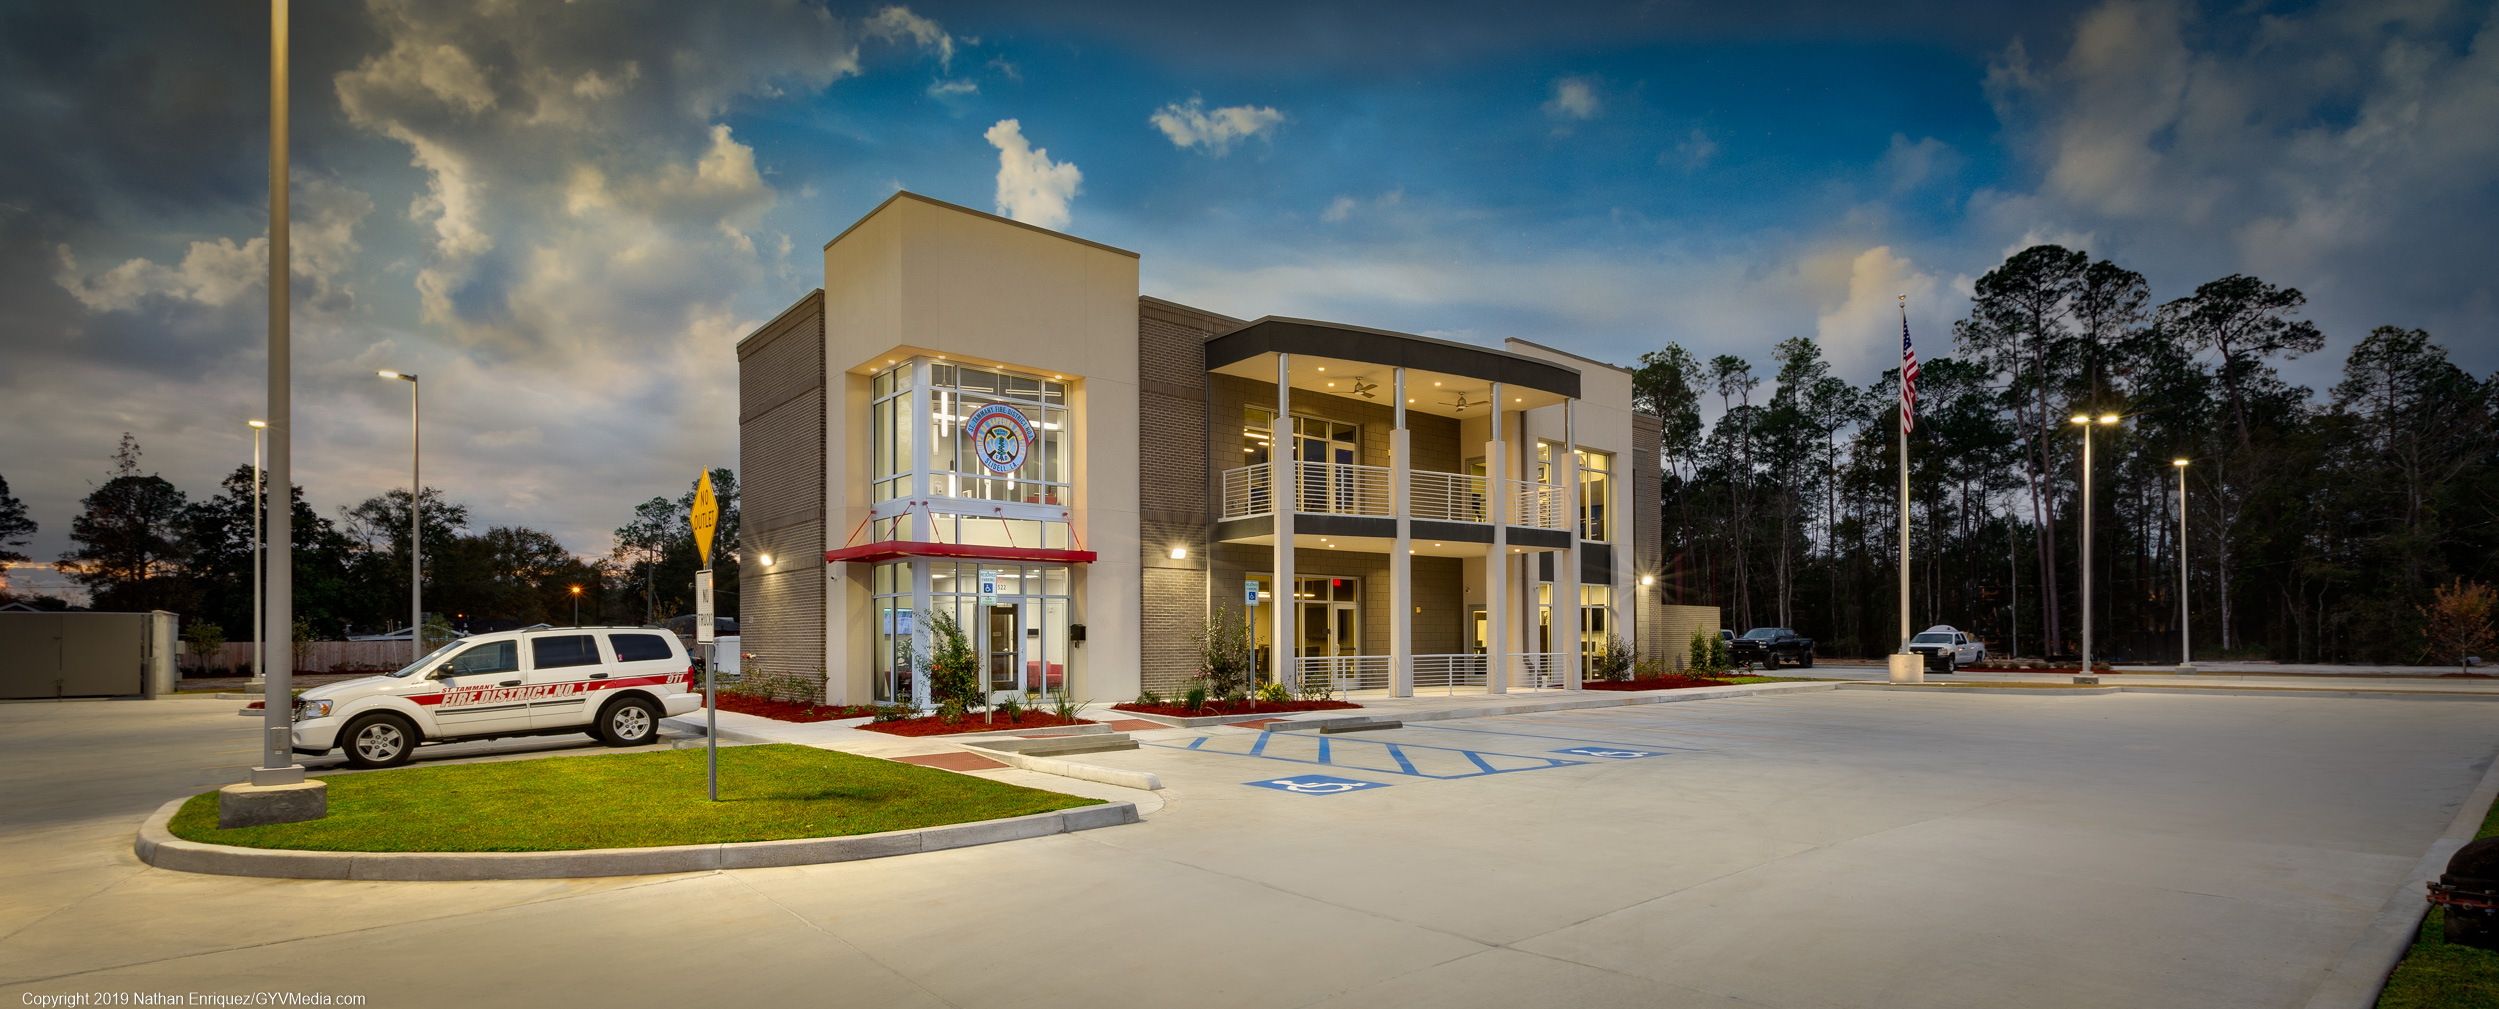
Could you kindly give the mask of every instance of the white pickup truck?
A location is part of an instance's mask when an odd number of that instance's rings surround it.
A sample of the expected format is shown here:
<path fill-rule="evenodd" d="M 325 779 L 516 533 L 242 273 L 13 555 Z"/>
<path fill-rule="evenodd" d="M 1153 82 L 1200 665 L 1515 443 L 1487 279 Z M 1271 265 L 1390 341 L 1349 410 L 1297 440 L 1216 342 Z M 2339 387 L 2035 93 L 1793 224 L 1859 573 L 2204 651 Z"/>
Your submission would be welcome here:
<path fill-rule="evenodd" d="M 1926 669 L 1949 674 L 1959 666 L 1984 662 L 1987 653 L 1983 641 L 1975 636 L 1948 625 L 1935 625 L 1913 636 L 1908 644 L 1910 651 L 1924 656 Z"/>

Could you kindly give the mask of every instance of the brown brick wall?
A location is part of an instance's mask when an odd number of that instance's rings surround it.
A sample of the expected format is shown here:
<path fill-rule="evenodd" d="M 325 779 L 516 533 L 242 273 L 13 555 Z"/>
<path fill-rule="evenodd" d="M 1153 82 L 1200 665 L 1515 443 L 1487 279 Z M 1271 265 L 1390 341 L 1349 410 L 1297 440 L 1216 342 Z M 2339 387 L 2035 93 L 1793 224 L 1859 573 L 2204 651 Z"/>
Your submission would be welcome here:
<path fill-rule="evenodd" d="M 743 651 L 756 656 L 754 665 L 771 671 L 813 674 L 824 668 L 825 573 L 824 554 L 825 386 L 823 293 L 819 290 L 806 296 L 739 344 L 741 523 L 742 590 L 739 611 Z M 775 561 L 768 568 L 755 559 L 768 553 Z"/>
<path fill-rule="evenodd" d="M 1638 626 L 1642 628 L 1641 641 L 1634 642 L 1635 651 L 1644 657 L 1667 657 L 1684 646 L 1682 640 L 1674 637 L 1664 617 L 1664 605 L 1670 582 L 1664 575 L 1664 545 L 1662 541 L 1661 461 L 1662 427 L 1660 419 L 1644 414 L 1633 414 L 1633 493 L 1634 563 L 1638 570 L 1626 582 L 1639 598 Z M 1644 588 L 1637 583 L 1640 575 L 1657 575 L 1656 583 Z"/>
<path fill-rule="evenodd" d="M 1195 636 L 1201 631 L 1208 609 L 1207 578 L 1211 485 L 1207 454 L 1207 384 L 1203 348 L 1206 339 L 1239 325 L 1239 320 L 1147 297 L 1139 300 L 1140 507 L 1142 619 L 1141 682 L 1145 689 L 1166 693 L 1185 688 L 1184 681 L 1198 670 Z M 1188 557 L 1176 561 L 1168 555 L 1174 546 L 1187 548 Z"/>

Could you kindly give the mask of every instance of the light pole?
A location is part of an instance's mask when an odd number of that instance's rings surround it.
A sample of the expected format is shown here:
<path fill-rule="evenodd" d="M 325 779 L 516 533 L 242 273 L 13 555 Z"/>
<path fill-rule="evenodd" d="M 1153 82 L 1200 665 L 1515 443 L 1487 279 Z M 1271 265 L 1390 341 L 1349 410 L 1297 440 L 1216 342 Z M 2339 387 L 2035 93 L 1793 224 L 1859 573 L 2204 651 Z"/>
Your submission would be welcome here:
<path fill-rule="evenodd" d="M 2187 470 L 2190 460 L 2183 458 L 2172 460 L 2178 476 L 2179 528 L 2178 554 L 2181 657 L 2175 672 L 2182 675 L 2191 675 L 2197 672 L 2192 663 L 2189 630 L 2189 610 L 2187 522 Z"/>
<path fill-rule="evenodd" d="M 411 628 L 412 664 L 426 653 L 422 637 L 423 617 L 421 594 L 421 492 L 419 438 L 420 404 L 418 375 L 382 370 L 377 372 L 380 378 L 403 380 L 411 385 L 411 594 L 412 616 Z"/>
<path fill-rule="evenodd" d="M 2091 620 L 2092 598 L 2092 448 L 2091 427 L 2094 417 L 2077 413 L 2070 418 L 2070 422 L 2082 428 L 2083 440 L 2082 519 L 2080 546 L 2081 585 L 2080 660 L 2076 682 L 2097 683 L 2097 678 L 2092 667 L 2092 627 Z M 2113 426 L 2122 419 L 2116 414 L 2100 414 L 2096 420 L 2100 426 Z"/>
<path fill-rule="evenodd" d="M 254 456 L 252 547 L 252 572 L 254 606 L 253 627 L 252 685 L 259 685 L 265 682 L 263 641 L 265 636 L 262 544 L 264 482 L 262 477 L 263 457 L 263 434 L 268 424 L 261 420 L 251 420 L 246 423 L 253 430 Z"/>
<path fill-rule="evenodd" d="M 577 629 L 580 625 L 580 605 L 582 590 L 579 585 L 573 585 L 570 590 L 574 605 L 574 625 Z"/>

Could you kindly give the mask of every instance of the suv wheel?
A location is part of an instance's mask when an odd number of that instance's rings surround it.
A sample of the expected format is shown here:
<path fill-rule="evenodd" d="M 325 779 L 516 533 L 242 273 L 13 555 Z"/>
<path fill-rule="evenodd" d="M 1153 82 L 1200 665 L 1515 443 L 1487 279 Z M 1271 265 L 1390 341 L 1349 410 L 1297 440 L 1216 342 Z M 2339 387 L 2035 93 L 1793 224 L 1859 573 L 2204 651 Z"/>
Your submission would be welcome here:
<path fill-rule="evenodd" d="M 378 713 L 360 718 L 350 724 L 342 734 L 340 742 L 349 765 L 361 769 L 385 768 L 405 764 L 411 757 L 418 741 L 414 727 L 403 718 L 394 714 Z"/>
<path fill-rule="evenodd" d="M 601 713 L 597 728 L 600 737 L 610 746 L 621 747 L 646 745 L 658 737 L 658 714 L 649 701 L 638 698 L 626 698 L 610 705 Z"/>
<path fill-rule="evenodd" d="M 1939 672 L 1947 675 L 1955 673 L 1957 668 L 1957 664 L 1954 658 L 1950 656 L 1946 656 L 1943 661 L 1943 667 Z"/>
<path fill-rule="evenodd" d="M 1798 664 L 1800 668 L 1812 668 L 1814 664 L 1814 656 L 1811 651 L 1807 651 L 1802 654 Z"/>
<path fill-rule="evenodd" d="M 1777 670 L 1779 663 L 1779 657 L 1775 651 L 1764 651 L 1762 659 L 1763 671 Z"/>

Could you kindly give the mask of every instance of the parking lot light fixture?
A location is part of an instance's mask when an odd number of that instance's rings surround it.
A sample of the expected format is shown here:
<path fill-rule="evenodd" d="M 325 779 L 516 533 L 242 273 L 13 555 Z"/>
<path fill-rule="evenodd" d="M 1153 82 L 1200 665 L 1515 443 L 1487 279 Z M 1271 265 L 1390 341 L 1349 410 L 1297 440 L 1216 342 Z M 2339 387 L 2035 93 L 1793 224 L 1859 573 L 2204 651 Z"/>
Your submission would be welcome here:
<path fill-rule="evenodd" d="M 2178 477 L 2179 537 L 2178 541 L 2179 605 L 2179 628 L 2181 652 L 2176 672 L 2189 676 L 2197 671 L 2192 663 L 2189 621 L 2190 617 L 2188 576 L 2187 509 L 2188 505 L 2186 477 L 2190 459 L 2180 458 L 2172 460 Z"/>
<path fill-rule="evenodd" d="M 2077 412 L 2070 419 L 2073 424 L 2081 428 L 2083 440 L 2081 491 L 2083 516 L 2080 539 L 2081 592 L 2080 653 L 2076 682 L 2097 682 L 2092 666 L 2092 469 L 2092 416 Z M 2113 426 L 2122 419 L 2117 413 L 2100 414 L 2097 420 L 2101 426 Z"/>
<path fill-rule="evenodd" d="M 574 584 L 570 589 L 574 604 L 574 625 L 577 629 L 581 625 L 580 616 L 580 604 L 582 593 L 582 587 Z"/>
<path fill-rule="evenodd" d="M 254 434 L 252 547 L 253 623 L 252 683 L 265 683 L 264 641 L 266 628 L 263 607 L 265 599 L 263 584 L 263 497 L 265 492 L 263 474 L 263 444 L 267 421 L 254 419 L 246 422 Z"/>

